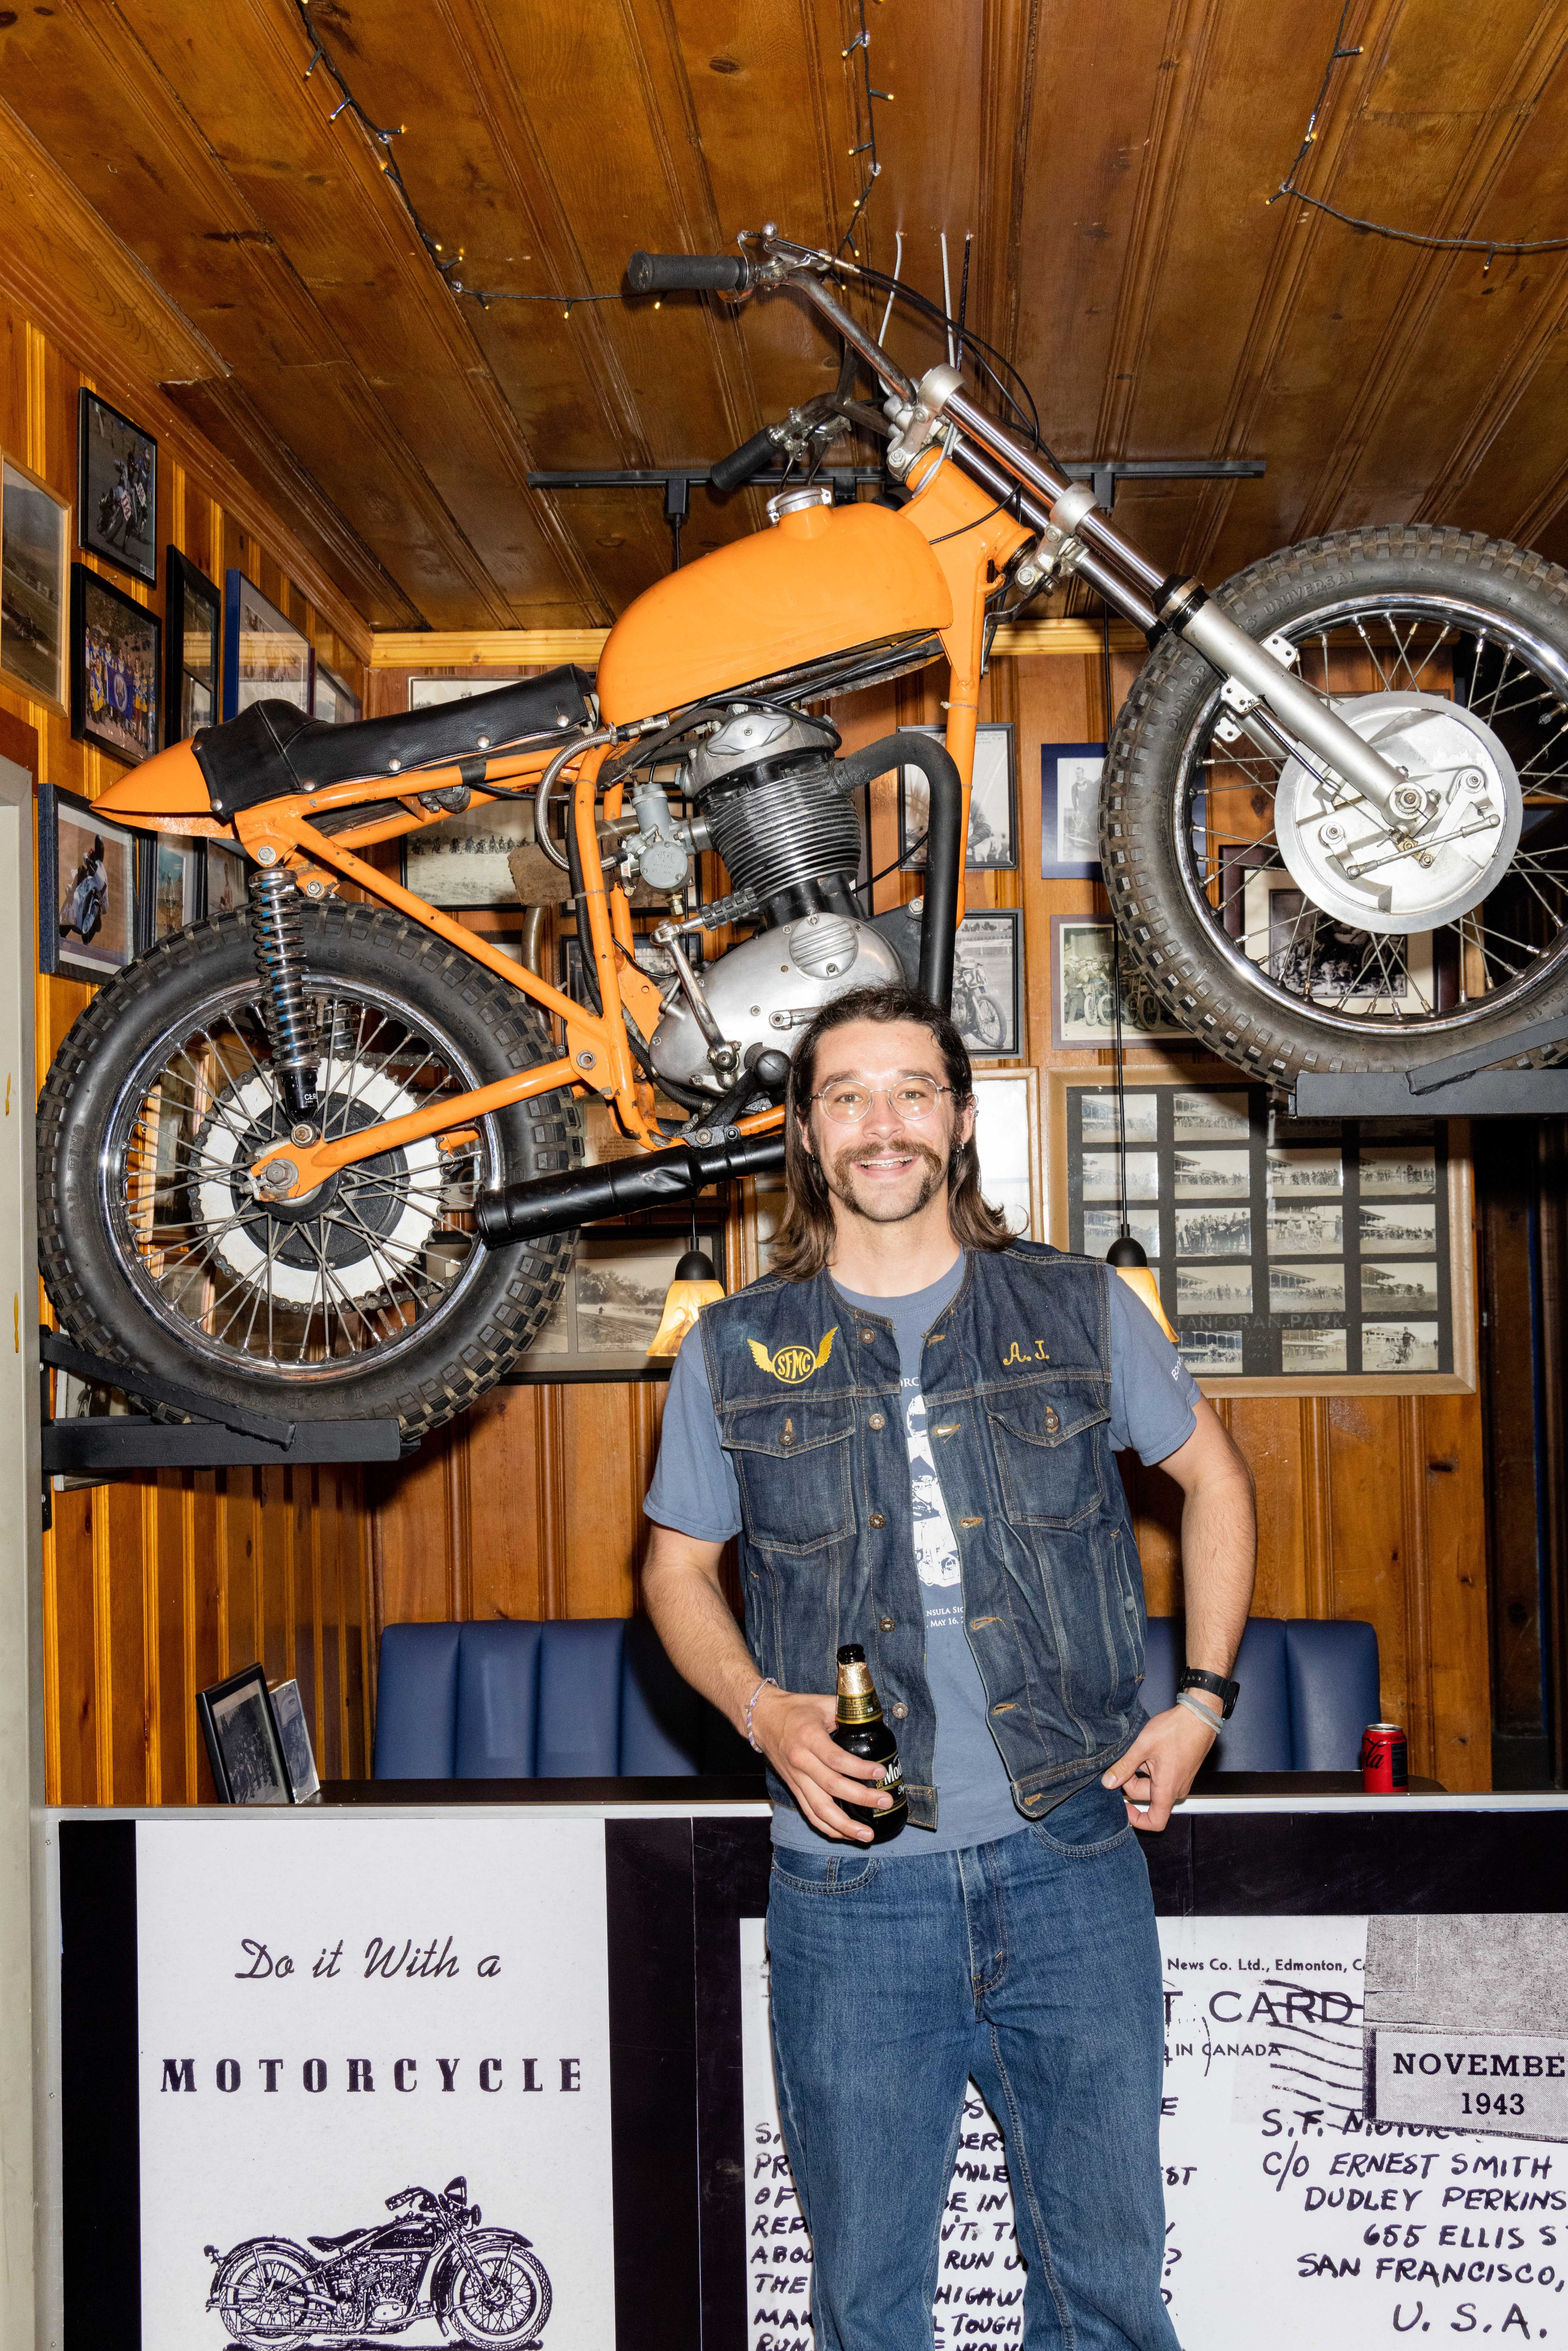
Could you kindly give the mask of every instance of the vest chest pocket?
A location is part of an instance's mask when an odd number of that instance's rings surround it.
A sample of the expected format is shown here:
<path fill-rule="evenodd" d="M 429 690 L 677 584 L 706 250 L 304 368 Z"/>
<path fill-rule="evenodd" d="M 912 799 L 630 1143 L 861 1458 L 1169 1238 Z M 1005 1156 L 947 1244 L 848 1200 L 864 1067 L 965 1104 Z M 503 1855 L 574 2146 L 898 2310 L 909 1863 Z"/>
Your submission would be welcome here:
<path fill-rule="evenodd" d="M 1042 1386 L 1021 1390 L 990 1405 L 988 1416 L 1006 1514 L 1012 1524 L 1070 1527 L 1092 1514 L 1103 1504 L 1099 1430 L 1111 1416 L 1098 1387 Z"/>
<path fill-rule="evenodd" d="M 848 1536 L 852 1530 L 852 1452 L 853 1413 L 850 1405 L 791 1399 L 721 1416 L 721 1440 L 736 1468 L 748 1541 L 770 1551 L 793 1554 L 810 1552 Z"/>

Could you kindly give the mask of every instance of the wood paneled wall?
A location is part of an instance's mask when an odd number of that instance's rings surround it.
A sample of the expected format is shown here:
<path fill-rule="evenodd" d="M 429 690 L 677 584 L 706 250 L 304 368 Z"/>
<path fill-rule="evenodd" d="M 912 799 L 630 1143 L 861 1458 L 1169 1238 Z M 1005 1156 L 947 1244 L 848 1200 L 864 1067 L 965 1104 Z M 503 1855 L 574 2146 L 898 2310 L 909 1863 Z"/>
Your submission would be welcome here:
<path fill-rule="evenodd" d="M 369 1527 L 357 1469 L 161 1472 L 56 1495 L 44 1548 L 47 1796 L 59 1803 L 189 1802 L 212 1791 L 192 1699 L 195 1689 L 256 1659 L 273 1678 L 298 1677 L 323 1774 L 357 1776 L 368 1770 L 371 1640 Z M 239 492 L 232 470 L 132 369 L 88 374 L 72 348 L 5 296 L 0 270 L 0 448 L 75 507 L 78 389 L 88 382 L 158 435 L 158 588 L 152 592 L 92 559 L 92 567 L 162 614 L 166 549 L 174 544 L 222 588 L 225 569 L 239 568 L 308 632 L 324 661 L 361 684 L 369 631 L 346 605 L 318 606 L 285 569 L 256 500 Z M 0 673 L 0 750 L 43 780 L 92 798 L 125 770 L 110 754 L 71 739 L 68 712 Z M 61 1040 L 93 991 L 83 983 L 39 976 L 35 1048 L 40 1082 Z M 13 1508 L 38 1508 L 32 1495 L 10 1498 Z"/>

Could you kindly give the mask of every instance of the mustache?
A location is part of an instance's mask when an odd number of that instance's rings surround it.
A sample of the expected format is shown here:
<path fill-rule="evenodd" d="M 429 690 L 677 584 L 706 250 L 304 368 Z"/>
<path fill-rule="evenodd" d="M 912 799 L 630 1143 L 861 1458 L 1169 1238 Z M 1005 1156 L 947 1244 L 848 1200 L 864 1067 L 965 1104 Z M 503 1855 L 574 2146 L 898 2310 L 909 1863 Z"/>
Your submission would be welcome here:
<path fill-rule="evenodd" d="M 933 1148 L 915 1137 L 904 1137 L 896 1144 L 850 1145 L 834 1157 L 832 1164 L 834 1173 L 841 1176 L 849 1170 L 894 1151 L 901 1155 L 910 1155 L 924 1162 L 933 1175 L 942 1175 L 946 1163 Z"/>

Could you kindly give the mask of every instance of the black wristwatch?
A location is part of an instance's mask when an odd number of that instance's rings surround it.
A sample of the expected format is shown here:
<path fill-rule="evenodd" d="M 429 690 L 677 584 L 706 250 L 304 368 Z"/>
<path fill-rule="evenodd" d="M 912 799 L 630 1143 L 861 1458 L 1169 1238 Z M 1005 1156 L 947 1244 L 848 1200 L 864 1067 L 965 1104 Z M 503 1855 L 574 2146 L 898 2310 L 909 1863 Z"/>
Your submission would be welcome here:
<path fill-rule="evenodd" d="M 1188 1667 L 1182 1672 L 1177 1683 L 1177 1694 L 1193 1689 L 1199 1689 L 1220 1699 L 1222 1708 L 1220 1720 L 1229 1720 L 1240 1690 L 1239 1682 L 1199 1669 Z"/>

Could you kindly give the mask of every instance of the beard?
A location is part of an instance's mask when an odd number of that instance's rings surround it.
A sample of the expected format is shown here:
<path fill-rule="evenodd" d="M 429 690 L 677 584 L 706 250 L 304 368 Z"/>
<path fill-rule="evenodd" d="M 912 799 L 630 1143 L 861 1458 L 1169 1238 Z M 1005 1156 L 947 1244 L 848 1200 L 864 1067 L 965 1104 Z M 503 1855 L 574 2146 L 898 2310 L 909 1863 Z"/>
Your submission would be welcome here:
<path fill-rule="evenodd" d="M 920 1166 L 920 1180 L 913 1196 L 904 1193 L 895 1200 L 863 1192 L 854 1180 L 854 1173 L 861 1161 L 885 1155 L 887 1144 L 851 1144 L 831 1158 L 821 1161 L 829 1191 L 852 1211 L 876 1222 L 901 1222 L 920 1212 L 946 1183 L 949 1160 L 915 1138 L 906 1137 L 900 1140 L 897 1149 L 913 1156 Z"/>

